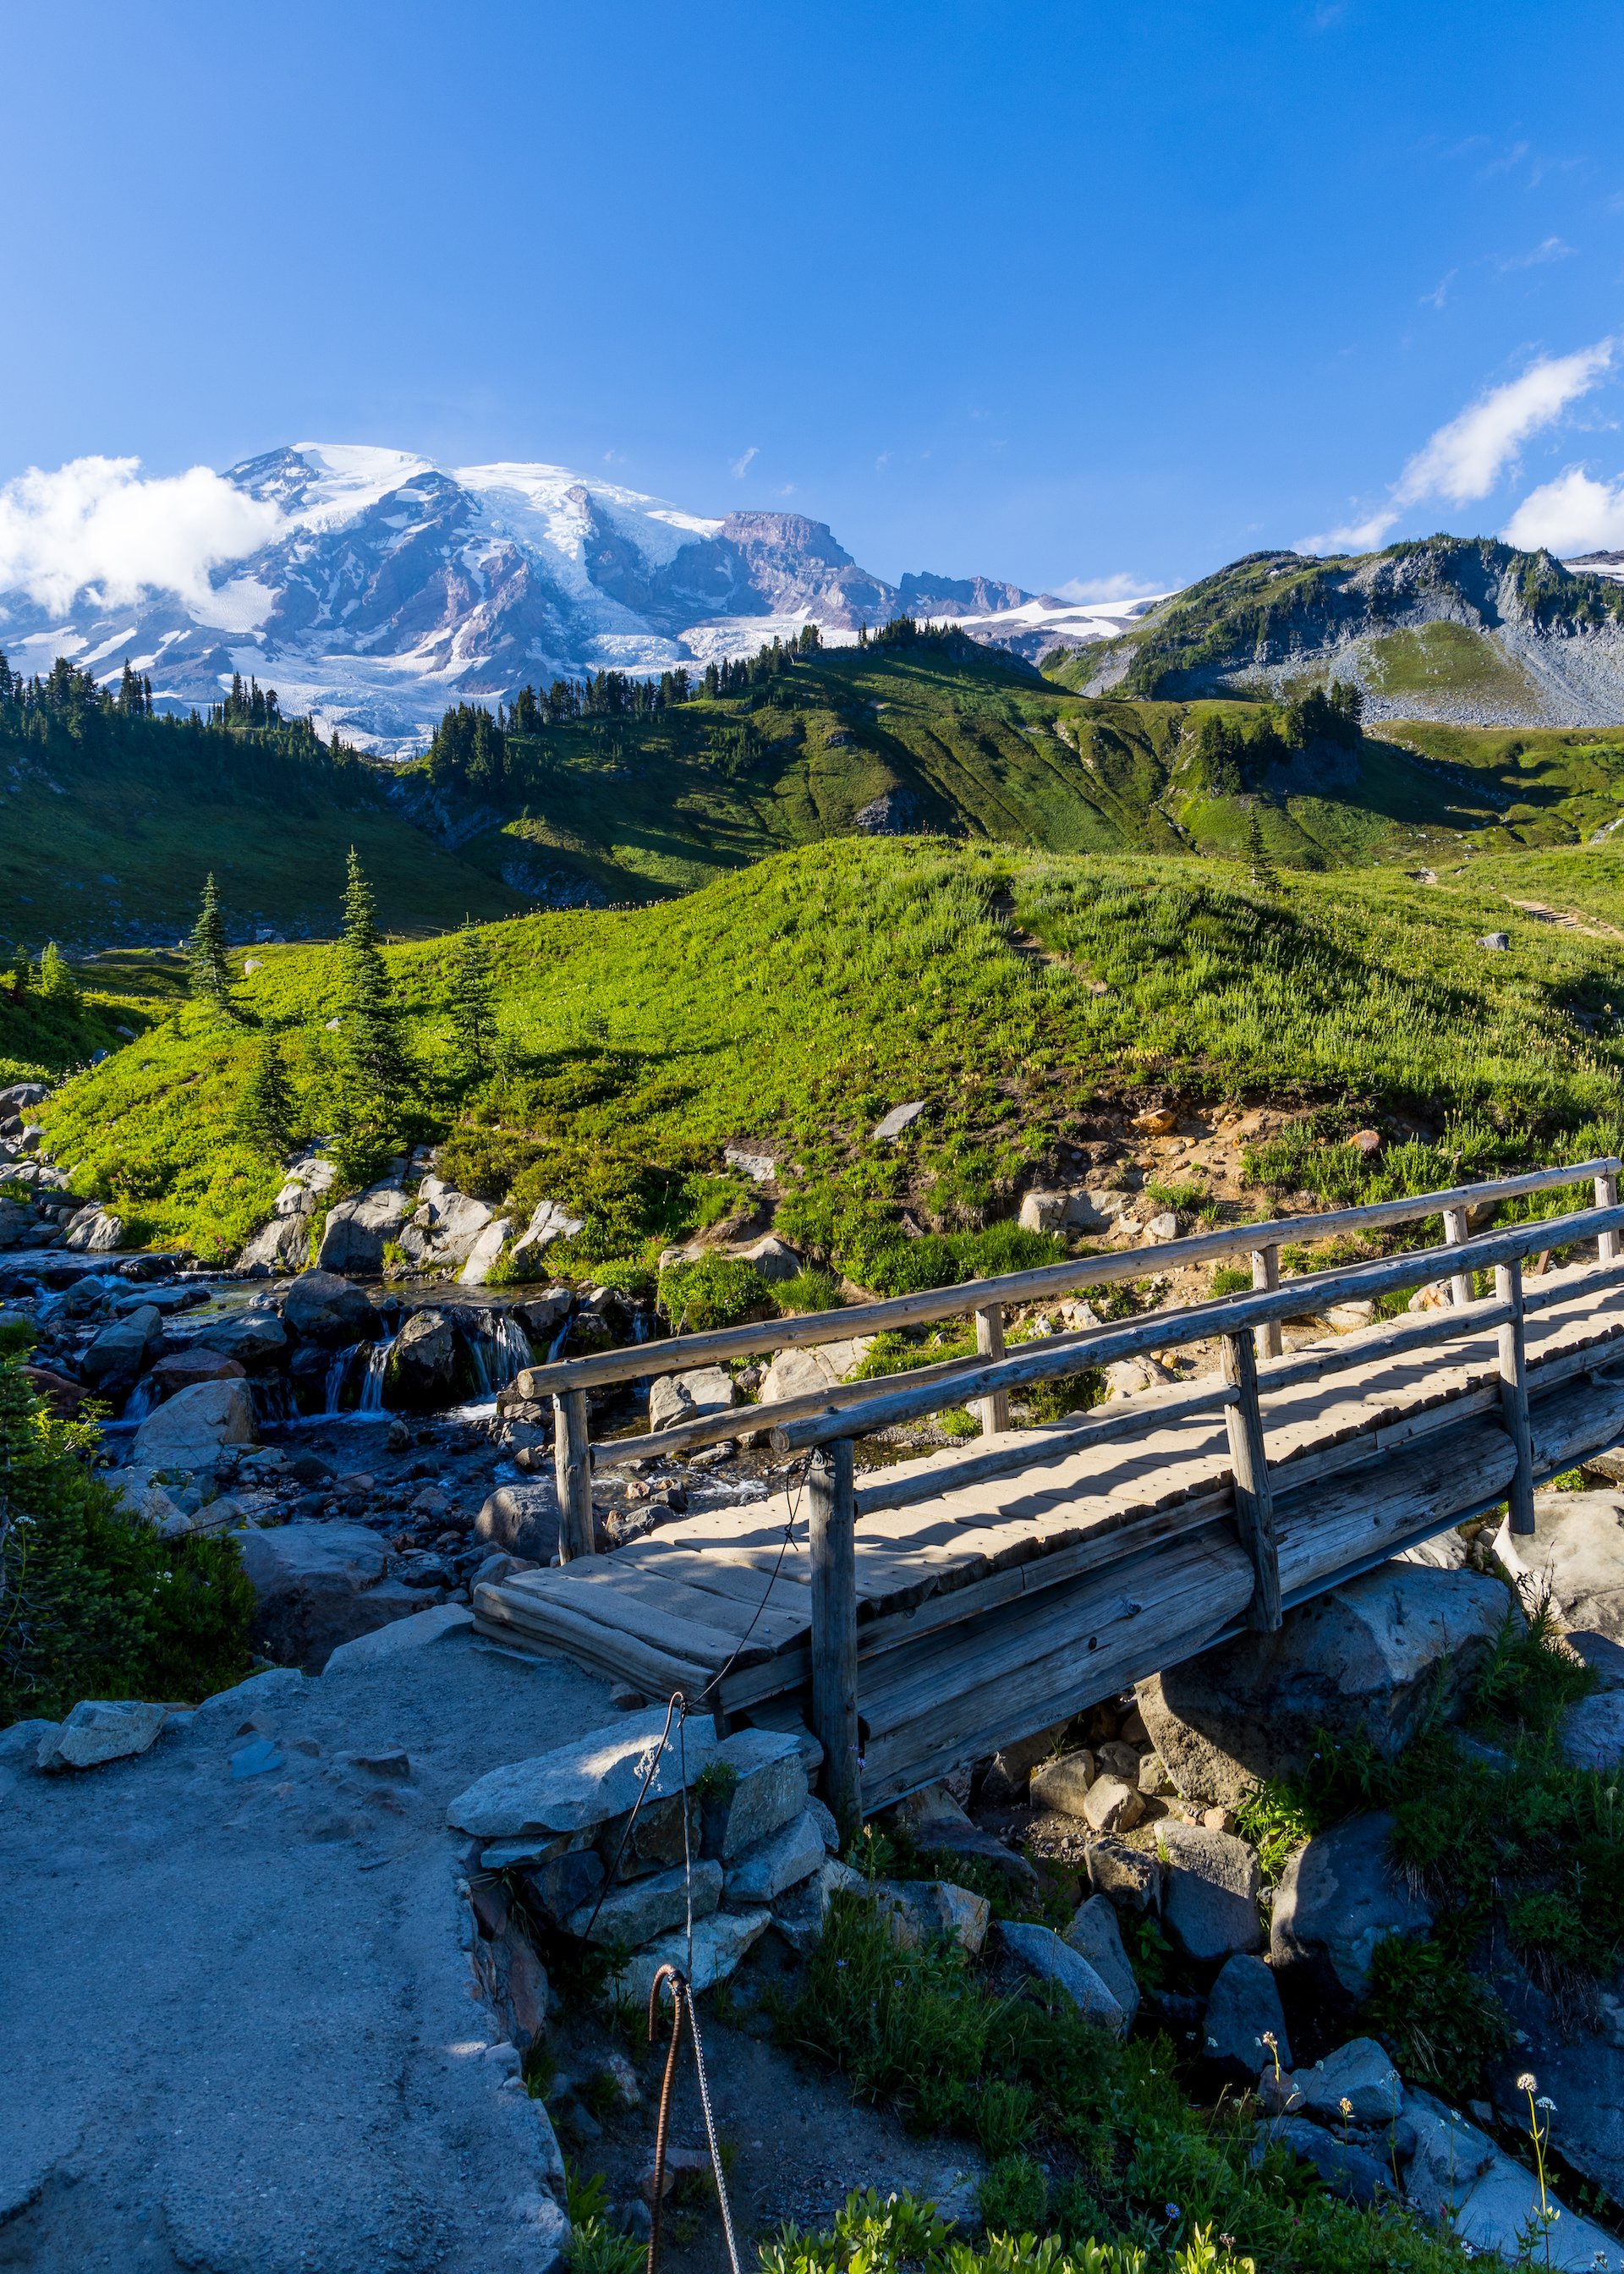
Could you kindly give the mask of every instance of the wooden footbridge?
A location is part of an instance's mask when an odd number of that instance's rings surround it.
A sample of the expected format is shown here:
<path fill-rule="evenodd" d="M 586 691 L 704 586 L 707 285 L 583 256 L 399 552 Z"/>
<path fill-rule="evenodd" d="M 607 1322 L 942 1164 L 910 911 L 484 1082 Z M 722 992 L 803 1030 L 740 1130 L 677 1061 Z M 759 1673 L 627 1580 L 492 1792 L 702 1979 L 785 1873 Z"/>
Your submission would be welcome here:
<path fill-rule="evenodd" d="M 521 1647 L 557 1649 L 653 1697 L 677 1690 L 726 1721 L 808 1722 L 824 1745 L 823 1791 L 843 1822 L 1249 1628 L 1272 1630 L 1289 1609 L 1444 1530 L 1508 1502 L 1515 1531 L 1533 1530 L 1533 1487 L 1624 1437 L 1624 1283 L 1616 1159 L 1600 1159 L 1402 1201 L 1234 1228 L 858 1307 L 702 1334 L 538 1367 L 519 1377 L 523 1395 L 554 1397 L 563 1563 L 475 1591 L 477 1624 Z M 688 1516 L 608 1555 L 592 1554 L 588 1391 L 613 1383 L 944 1319 L 974 1312 L 978 1355 L 763 1406 L 712 1414 L 596 1448 L 598 1464 L 689 1451 L 758 1429 L 795 1462 L 782 1491 L 755 1505 Z M 1253 1291 L 1004 1346 L 1007 1311 L 1236 1254 L 1252 1256 Z M 1011 1427 L 1011 1394 L 1118 1359 L 1178 1351 L 1212 1369 L 1041 1427 Z M 1444 1244 L 1280 1283 L 1280 1246 L 1364 1232 L 1441 1218 Z M 980 1438 L 926 1457 L 868 1466 L 875 1434 L 969 1402 L 980 1412 Z M 1283 1351 L 1282 1323 L 1430 1286 L 1440 1305 Z M 1469 1235 L 1504 1201 L 1584 1185 L 1595 1205 Z"/>

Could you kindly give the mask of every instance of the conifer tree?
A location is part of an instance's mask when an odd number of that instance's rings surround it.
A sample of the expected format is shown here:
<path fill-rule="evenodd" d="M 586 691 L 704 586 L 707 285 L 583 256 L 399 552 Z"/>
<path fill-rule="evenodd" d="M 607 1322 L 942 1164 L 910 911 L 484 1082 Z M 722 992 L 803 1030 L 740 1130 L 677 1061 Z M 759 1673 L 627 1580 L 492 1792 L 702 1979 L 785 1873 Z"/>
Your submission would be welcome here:
<path fill-rule="evenodd" d="M 1252 885 L 1260 891 L 1271 892 L 1278 888 L 1279 879 L 1265 845 L 1257 808 L 1254 802 L 1249 819 L 1247 849 Z"/>
<path fill-rule="evenodd" d="M 33 985 L 34 971 L 26 945 L 19 942 L 15 947 L 7 983 L 9 991 L 14 1001 L 20 1003 L 26 998 Z"/>
<path fill-rule="evenodd" d="M 240 1103 L 237 1122 L 244 1136 L 257 1148 L 280 1160 L 292 1149 L 297 1132 L 297 1106 L 279 1040 L 274 1032 L 267 1032 L 263 1037 Z"/>
<path fill-rule="evenodd" d="M 40 992 L 45 999 L 66 1007 L 77 1007 L 81 999 L 79 986 L 56 941 L 47 943 L 41 957 L 40 970 Z"/>
<path fill-rule="evenodd" d="M 400 1026 L 400 1015 L 381 950 L 372 892 L 353 847 L 350 851 L 340 955 L 343 999 L 345 1087 L 351 1120 L 372 1123 L 382 1130 L 397 1114 L 410 1082 L 410 1067 Z"/>
<path fill-rule="evenodd" d="M 189 985 L 193 998 L 229 1013 L 231 1008 L 228 949 L 224 924 L 214 873 L 207 874 L 199 900 L 199 914 L 188 943 Z"/>
<path fill-rule="evenodd" d="M 465 919 L 455 949 L 450 971 L 449 1001 L 457 1065 L 463 1074 L 477 1079 L 488 1073 L 495 1029 L 493 969 L 487 938 L 484 930 Z"/>

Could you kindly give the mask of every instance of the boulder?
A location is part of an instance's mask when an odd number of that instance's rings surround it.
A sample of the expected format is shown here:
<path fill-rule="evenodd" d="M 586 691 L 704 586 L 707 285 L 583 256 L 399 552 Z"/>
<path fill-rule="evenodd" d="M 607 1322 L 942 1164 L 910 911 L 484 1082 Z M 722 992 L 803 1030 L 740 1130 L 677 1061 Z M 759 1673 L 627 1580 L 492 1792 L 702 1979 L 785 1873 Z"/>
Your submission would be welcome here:
<path fill-rule="evenodd" d="M 224 1446 L 252 1443 L 254 1436 L 254 1418 L 252 1395 L 242 1379 L 202 1382 L 179 1390 L 139 1423 L 130 1451 L 130 1465 L 140 1469 L 199 1469 L 214 1465 Z"/>
<path fill-rule="evenodd" d="M 252 1632 L 256 1646 L 280 1664 L 319 1674 L 337 1645 L 423 1609 L 421 1594 L 397 1583 L 384 1581 L 388 1550 L 378 1534 L 362 1525 L 332 1522 L 245 1529 L 231 1533 L 257 1598 Z"/>
<path fill-rule="evenodd" d="M 994 1755 L 983 1779 L 982 1790 L 987 1799 L 1013 1801 L 1027 1796 L 1031 1772 L 1041 1763 L 1058 1754 L 1071 1725 L 1069 1721 L 1054 1724 L 1005 1746 Z"/>
<path fill-rule="evenodd" d="M 1268 2146 L 1282 2147 L 1313 2168 L 1327 2189 L 1365 2209 L 1397 2191 L 1391 2168 L 1365 2145 L 1336 2137 L 1317 2124 L 1293 2116 L 1280 2117 L 1259 2126 L 1254 2159 L 1259 2161 Z"/>
<path fill-rule="evenodd" d="M 19 1112 L 25 1108 L 38 1104 L 48 1094 L 48 1085 L 38 1081 L 22 1081 L 0 1090 L 0 1107 L 12 1112 Z"/>
<path fill-rule="evenodd" d="M 1031 1772 L 1028 1792 L 1033 1806 L 1079 1818 L 1084 1816 L 1087 1795 L 1094 1781 L 1094 1756 L 1085 1748 L 1054 1758 L 1043 1759 Z"/>
<path fill-rule="evenodd" d="M 1021 1971 L 1057 1985 L 1084 2016 L 1117 2037 L 1125 2036 L 1129 2019 L 1109 1989 L 1087 1960 L 1048 1927 L 1000 1920 L 996 1928 L 1000 1945 Z"/>
<path fill-rule="evenodd" d="M 201 1383 L 244 1379 L 246 1370 L 237 1359 L 204 1344 L 194 1344 L 184 1350 L 166 1353 L 154 1364 L 147 1377 L 153 1393 L 161 1401 Z"/>
<path fill-rule="evenodd" d="M 807 1809 L 807 1774 L 798 1750 L 786 1751 L 780 1733 L 747 1728 L 736 1733 L 700 1786 L 703 1854 L 728 1863 L 740 1862 L 782 1829 L 793 1828 Z M 821 1845 L 823 1830 L 813 1823 Z"/>
<path fill-rule="evenodd" d="M 276 1312 L 251 1305 L 226 1317 L 211 1320 L 203 1331 L 209 1349 L 236 1361 L 251 1374 L 274 1367 L 285 1359 L 290 1344 L 288 1332 Z"/>
<path fill-rule="evenodd" d="M 661 1375 L 652 1382 L 650 1396 L 650 1426 L 652 1430 L 729 1409 L 738 1401 L 733 1376 L 722 1367 L 710 1367 L 680 1374 Z"/>
<path fill-rule="evenodd" d="M 1315 1751 L 1320 1733 L 1366 1739 L 1388 1758 L 1402 1749 L 1442 1688 L 1446 1703 L 1467 1686 L 1508 1615 L 1520 1615 L 1501 1583 L 1483 1574 L 1389 1563 L 1288 1614 L 1278 1633 L 1248 1635 L 1139 1683 L 1138 1700 L 1152 1742 L 1183 1797 L 1202 1805 L 1234 1805 L 1267 1778 L 1302 1773 Z"/>
<path fill-rule="evenodd" d="M 1383 1812 L 1364 1814 L 1311 1839 L 1290 1861 L 1276 1895 L 1272 1916 L 1271 1955 L 1277 1975 L 1299 1974 L 1327 2003 L 1344 2011 L 1361 2001 L 1368 1992 L 1370 1959 L 1377 1944 L 1389 1935 L 1424 1936 L 1432 1924 L 1430 1908 L 1402 1886 L 1389 1867 L 1387 1846 L 1393 1819 Z"/>
<path fill-rule="evenodd" d="M 683 1930 L 665 1935 L 640 1952 L 608 1985 L 609 1994 L 629 2004 L 634 2013 L 646 2013 L 656 1975 L 665 1965 L 676 1966 L 688 1972 L 691 1988 L 699 1994 L 729 1978 L 740 1962 L 772 1921 L 771 1910 L 742 1912 L 723 1911 L 695 1922 L 692 1940 L 692 1967 L 689 1972 L 688 1937 Z"/>
<path fill-rule="evenodd" d="M 492 1219 L 494 1212 L 489 1205 L 462 1193 L 432 1174 L 424 1178 L 417 1193 L 417 1205 L 399 1234 L 399 1245 L 412 1261 L 422 1263 L 460 1263 L 465 1261 L 477 1239 Z"/>
<path fill-rule="evenodd" d="M 79 1211 L 70 1222 L 63 1244 L 70 1249 L 97 1254 L 113 1252 L 122 1247 L 125 1226 L 120 1217 L 98 1204 Z"/>
<path fill-rule="evenodd" d="M 1160 1909 L 1163 1871 L 1159 1859 L 1153 1854 L 1111 1837 L 1101 1837 L 1089 1842 L 1085 1851 L 1085 1864 L 1092 1890 L 1107 1897 L 1118 1910 L 1139 1916 Z"/>
<path fill-rule="evenodd" d="M 562 1929 L 568 1920 L 597 1900 L 605 1879 L 605 1864 L 592 1849 L 571 1849 L 539 1863 L 510 1858 L 505 1848 L 495 1846 L 483 1850 L 480 1862 L 485 1870 L 498 1871 L 516 1866 L 528 1904 L 546 1924 Z"/>
<path fill-rule="evenodd" d="M 1172 1941 L 1192 1959 L 1209 1963 L 1263 1948 L 1266 1940 L 1258 1903 L 1259 1880 L 1256 1854 L 1244 1841 L 1228 1833 L 1169 1820 L 1157 1828 L 1163 1867 L 1162 1923 Z"/>
<path fill-rule="evenodd" d="M 1027 1858 L 973 1820 L 943 1784 L 936 1782 L 908 1796 L 896 1805 L 895 1818 L 908 1830 L 921 1855 L 940 1864 L 942 1859 L 955 1857 L 974 1858 L 990 1865 L 1010 1881 L 1012 1890 L 1024 1900 L 1036 1896 L 1039 1887 L 1036 1872 Z"/>
<path fill-rule="evenodd" d="M 1559 1733 L 1559 1744 L 1563 1756 L 1575 1767 L 1609 1773 L 1624 1766 L 1624 1691 L 1600 1691 L 1573 1705 L 1564 1715 Z"/>
<path fill-rule="evenodd" d="M 143 1306 L 101 1329 L 78 1363 L 82 1379 L 98 1389 L 113 1392 L 132 1385 L 162 1341 L 162 1316 L 154 1306 Z"/>
<path fill-rule="evenodd" d="M 6 1197 L 0 1197 L 0 1250 L 33 1246 L 43 1236 L 45 1227 L 33 1204 Z"/>
<path fill-rule="evenodd" d="M 493 1268 L 508 1249 L 512 1226 L 508 1218 L 495 1218 L 481 1231 L 470 1247 L 458 1276 L 458 1284 L 481 1285 L 486 1283 Z"/>
<path fill-rule="evenodd" d="M 461 1374 L 460 1356 L 455 1329 L 451 1321 L 437 1310 L 423 1310 L 413 1313 L 405 1321 L 390 1351 L 387 1382 L 392 1404 L 415 1411 L 429 1411 L 452 1403 Z"/>
<path fill-rule="evenodd" d="M 312 1223 L 320 1195 L 329 1190 L 336 1176 L 335 1163 L 313 1152 L 293 1163 L 274 1203 L 272 1217 L 247 1243 L 238 1259 L 239 1268 L 256 1270 L 280 1269 L 297 1271 L 308 1261 Z"/>
<path fill-rule="evenodd" d="M 500 1486 L 487 1496 L 475 1518 L 475 1539 L 531 1563 L 547 1563 L 558 1550 L 560 1511 L 556 1485 L 552 1479 L 538 1479 L 532 1482 Z"/>
<path fill-rule="evenodd" d="M 726 1867 L 726 1899 L 730 1909 L 739 1909 L 771 1902 L 821 1869 L 826 1855 L 821 1829 L 808 1811 L 805 1811 L 760 1841 L 737 1853 Z"/>
<path fill-rule="evenodd" d="M 299 1273 L 289 1288 L 282 1306 L 283 1321 L 304 1341 L 329 1347 L 376 1338 L 380 1331 L 378 1313 L 365 1292 L 332 1271 L 314 1268 Z"/>
<path fill-rule="evenodd" d="M 1041 1233 L 1101 1231 L 1108 1228 L 1116 1210 L 1108 1214 L 1098 1205 L 1101 1196 L 1079 1187 L 1068 1189 L 1028 1191 L 1023 1199 L 1019 1218 L 1021 1228 Z"/>
<path fill-rule="evenodd" d="M 1079 1906 L 1062 1939 L 1086 1959 L 1116 2000 L 1131 2025 L 1141 2001 L 1139 1986 L 1123 1943 L 1116 1906 L 1103 1894 L 1092 1894 Z"/>
<path fill-rule="evenodd" d="M 1620 2255 L 1618 2239 L 1563 2205 L 1555 2225 L 1540 2231 L 1538 2181 L 1529 2169 L 1498 2149 L 1484 2133 L 1432 2096 L 1412 2086 L 1405 2094 L 1405 2114 L 1417 2136 L 1417 2148 L 1404 2172 L 1405 2198 L 1422 2216 L 1443 2224 L 1475 2254 L 1499 2254 L 1509 2263 L 1526 2263 L 1523 2238 L 1534 2234 L 1534 2263 L 1550 2267 L 1575 2270 L 1615 2266 Z"/>
<path fill-rule="evenodd" d="M 384 1246 L 396 1242 L 407 1214 L 407 1201 L 398 1184 L 389 1180 L 372 1186 L 357 1196 L 333 1204 L 323 1226 L 317 1258 L 318 1269 L 328 1273 L 374 1276 L 382 1270 Z"/>
<path fill-rule="evenodd" d="M 573 1239 L 584 1229 L 584 1220 L 571 1214 L 560 1202 L 545 1200 L 537 1204 L 523 1231 L 513 1243 L 510 1261 L 521 1274 L 538 1276 L 545 1261 L 546 1250 L 557 1240 Z"/>
<path fill-rule="evenodd" d="M 802 1259 L 795 1250 L 777 1235 L 768 1234 L 750 1245 L 734 1251 L 741 1259 L 753 1264 L 762 1278 L 770 1283 L 787 1282 L 799 1276 L 802 1269 Z"/>
<path fill-rule="evenodd" d="M 461 1603 L 447 1602 L 406 1615 L 336 1645 L 328 1654 L 323 1670 L 323 1676 L 370 1667 L 387 1660 L 399 1658 L 472 1627 L 473 1614 Z"/>
<path fill-rule="evenodd" d="M 797 1954 L 808 1955 L 823 1936 L 831 1897 L 841 1891 L 859 1897 L 867 1894 L 868 1884 L 862 1876 L 831 1856 L 827 1857 L 816 1873 L 774 1901 L 771 1909 L 772 1924 Z"/>
<path fill-rule="evenodd" d="M 804 1349 L 790 1349 L 778 1352 L 763 1375 L 757 1392 L 758 1402 L 764 1406 L 803 1396 L 816 1396 L 853 1374 L 872 1347 L 872 1338 L 855 1337 Z"/>
<path fill-rule="evenodd" d="M 85 1398 L 90 1394 L 86 1385 L 53 1369 L 26 1363 L 18 1369 L 53 1414 L 61 1419 L 72 1418 L 79 1411 Z"/>
<path fill-rule="evenodd" d="M 1311 2067 L 1294 2070 L 1284 2082 L 1291 2112 L 1329 2125 L 1390 2126 L 1404 2111 L 1404 2091 L 1400 2074 L 1382 2045 L 1365 2037 L 1350 2041 Z"/>
<path fill-rule="evenodd" d="M 1107 1775 L 1096 1778 L 1088 1787 L 1083 1801 L 1082 1814 L 1094 1831 L 1109 1834 L 1131 1829 L 1143 1816 L 1144 1804 L 1136 1785 L 1131 1787 L 1122 1779 Z"/>
<path fill-rule="evenodd" d="M 87 1700 L 78 1703 L 63 1722 L 41 1742 L 35 1765 L 47 1773 L 85 1769 L 115 1759 L 142 1754 L 154 1743 L 169 1712 L 162 1703 Z"/>
<path fill-rule="evenodd" d="M 0 1731 L 0 1766 L 24 1767 L 35 1766 L 44 1741 L 56 1736 L 60 1723 L 37 1717 L 13 1722 Z"/>
<path fill-rule="evenodd" d="M 893 1939 L 901 1947 L 920 1948 L 944 1939 L 953 1941 L 972 1956 L 979 1954 L 984 1944 L 990 1919 L 990 1903 L 987 1899 L 944 1880 L 876 1881 L 868 1891 Z"/>
<path fill-rule="evenodd" d="M 1282 2071 L 1289 2068 L 1292 2056 L 1280 1993 L 1272 1970 L 1259 1956 L 1238 1952 L 1224 1962 L 1209 1992 L 1201 2037 L 1203 2057 L 1228 2082 L 1254 2088 L 1262 2072 L 1273 2072 L 1277 2059 Z M 1266 2035 L 1274 2039 L 1272 2046 L 1264 2042 Z"/>
<path fill-rule="evenodd" d="M 680 1865 L 670 1871 L 646 1876 L 613 1887 L 606 1895 L 591 1894 L 569 1918 L 567 1931 L 576 1939 L 636 1949 L 687 1921 L 690 1874 Z M 724 1873 L 718 1863 L 699 1860 L 691 1867 L 692 1915 L 696 1924 L 718 1910 L 723 1886 Z"/>
<path fill-rule="evenodd" d="M 1535 1498 L 1536 1529 L 1532 1536 L 1515 1536 L 1507 1520 L 1494 1539 L 1494 1553 L 1515 1578 L 1526 1582 L 1534 1593 L 1548 1587 L 1553 1608 L 1564 1626 L 1589 1630 L 1615 1642 L 1624 1642 L 1624 1493 L 1606 1491 L 1538 1493 Z"/>

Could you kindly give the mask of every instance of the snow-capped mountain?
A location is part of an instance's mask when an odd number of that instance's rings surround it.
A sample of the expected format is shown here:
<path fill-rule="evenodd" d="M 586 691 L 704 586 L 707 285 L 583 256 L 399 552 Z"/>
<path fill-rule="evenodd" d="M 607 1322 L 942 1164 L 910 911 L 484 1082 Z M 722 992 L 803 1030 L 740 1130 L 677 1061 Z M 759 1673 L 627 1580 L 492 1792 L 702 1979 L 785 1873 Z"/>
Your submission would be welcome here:
<path fill-rule="evenodd" d="M 420 748 L 448 702 L 508 697 L 523 684 L 613 668 L 641 674 L 746 651 L 814 620 L 835 641 L 898 612 L 959 619 L 977 636 L 1015 647 L 1110 635 L 1147 604 L 1081 610 L 997 581 L 908 576 L 895 586 L 861 568 L 821 523 L 788 512 L 743 512 L 710 518 L 563 468 L 524 463 L 444 469 L 425 457 L 378 447 L 299 443 L 232 467 L 224 478 L 276 516 L 262 549 L 215 573 L 204 599 L 148 592 L 133 606 L 108 606 L 86 586 L 64 616 L 18 591 L 0 592 L 0 645 L 24 671 L 45 670 L 58 653 L 111 679 L 130 658 L 164 707 L 207 706 L 240 674 L 276 688 L 284 712 L 312 712 L 320 726 L 383 752 Z"/>

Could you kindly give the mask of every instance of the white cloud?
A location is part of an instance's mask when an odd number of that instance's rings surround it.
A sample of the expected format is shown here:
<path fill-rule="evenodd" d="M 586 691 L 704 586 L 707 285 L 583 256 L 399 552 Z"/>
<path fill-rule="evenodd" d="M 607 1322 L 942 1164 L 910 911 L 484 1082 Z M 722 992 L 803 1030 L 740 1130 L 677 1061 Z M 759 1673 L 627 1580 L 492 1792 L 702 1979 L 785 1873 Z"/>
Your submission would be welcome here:
<path fill-rule="evenodd" d="M 1525 550 L 1548 549 L 1560 556 L 1624 547 L 1624 479 L 1612 485 L 1596 479 L 1575 465 L 1530 493 L 1519 506 L 1501 533 L 1507 542 Z"/>
<path fill-rule="evenodd" d="M 1575 250 L 1556 236 L 1550 236 L 1529 252 L 1500 259 L 1497 265 L 1502 272 L 1517 270 L 1575 257 Z"/>
<path fill-rule="evenodd" d="M 751 463 L 759 453 L 758 446 L 750 446 L 736 459 L 730 462 L 731 471 L 736 478 L 743 478 Z"/>
<path fill-rule="evenodd" d="M 1165 588 L 1125 572 L 1120 572 L 1110 576 L 1088 579 L 1071 579 L 1055 587 L 1055 597 L 1077 602 L 1106 601 L 1146 597 Z"/>
<path fill-rule="evenodd" d="M 1380 543 L 1410 508 L 1432 498 L 1460 507 L 1487 496 L 1515 462 L 1521 443 L 1557 419 L 1569 404 L 1589 391 L 1613 365 L 1616 346 L 1611 337 L 1564 357 L 1539 358 L 1516 379 L 1490 391 L 1440 428 L 1405 465 L 1385 505 L 1366 518 L 1298 541 L 1300 550 L 1319 553 L 1368 548 Z"/>
<path fill-rule="evenodd" d="M 276 506 L 250 498 L 210 469 L 199 466 L 177 476 L 142 479 L 138 459 L 88 456 L 49 471 L 35 468 L 0 487 L 0 589 L 18 589 L 60 616 L 86 588 L 104 605 L 127 604 L 148 589 L 172 591 L 189 606 L 203 607 L 210 598 L 210 569 L 254 553 L 278 533 L 283 518 Z"/>

